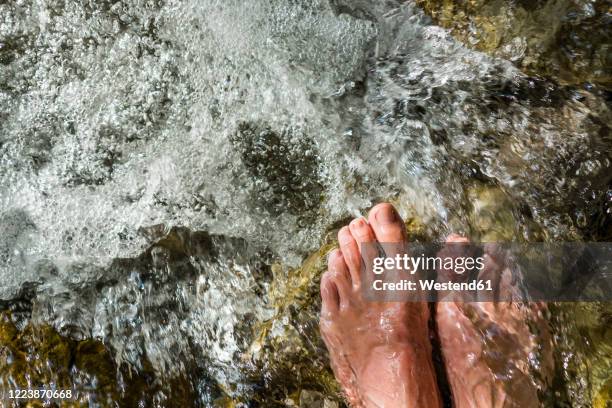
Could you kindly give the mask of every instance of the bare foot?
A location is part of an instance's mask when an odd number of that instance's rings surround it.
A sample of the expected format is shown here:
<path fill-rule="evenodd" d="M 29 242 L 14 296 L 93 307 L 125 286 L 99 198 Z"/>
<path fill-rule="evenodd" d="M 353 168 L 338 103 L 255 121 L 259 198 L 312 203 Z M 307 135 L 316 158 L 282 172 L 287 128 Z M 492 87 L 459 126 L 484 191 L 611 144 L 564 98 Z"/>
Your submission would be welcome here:
<path fill-rule="evenodd" d="M 436 321 L 448 378 L 456 408 L 501 407 L 539 407 L 538 389 L 547 378 L 552 369 L 551 339 L 547 324 L 542 314 L 545 309 L 545 305 L 510 302 L 454 302 L 447 298 L 437 304 Z M 501 299 L 511 298 L 513 289 L 509 269 L 505 266 L 503 257 L 488 249 L 485 253 L 485 265 L 479 279 L 491 279 L 497 290 Z M 467 239 L 453 234 L 447 242 L 468 243 Z M 444 271 L 439 271 L 439 279 L 446 280 L 450 278 Z M 533 373 L 536 368 L 540 373 Z"/>
<path fill-rule="evenodd" d="M 334 250 L 329 257 L 329 270 L 323 275 L 321 283 L 322 308 L 320 322 L 321 333 L 329 352 L 333 371 L 352 407 L 359 408 L 440 407 L 440 400 L 431 355 L 431 347 L 428 336 L 428 307 L 426 303 L 368 302 L 362 297 L 360 277 L 361 262 L 367 262 L 370 255 L 361 253 L 361 243 L 380 242 L 398 243 L 407 240 L 403 222 L 391 204 L 379 204 L 371 210 L 368 218 L 369 224 L 362 218 L 353 220 L 348 227 L 343 227 L 337 236 L 342 250 Z"/>

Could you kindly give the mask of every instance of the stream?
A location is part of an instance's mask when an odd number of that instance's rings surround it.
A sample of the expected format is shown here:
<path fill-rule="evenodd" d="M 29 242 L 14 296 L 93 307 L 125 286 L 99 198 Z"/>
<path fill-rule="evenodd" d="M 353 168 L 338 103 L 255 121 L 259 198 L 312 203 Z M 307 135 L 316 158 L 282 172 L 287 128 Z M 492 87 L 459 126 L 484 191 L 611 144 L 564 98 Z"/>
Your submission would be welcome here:
<path fill-rule="evenodd" d="M 533 73 L 515 63 L 525 44 L 511 41 L 502 57 L 464 45 L 413 1 L 309 0 L 119 0 L 0 0 L 0 282 L 0 390 L 39 383 L 81 389 L 77 406 L 343 407 L 316 328 L 318 308 L 317 285 L 335 230 L 352 217 L 363 215 L 377 202 L 391 200 L 425 240 L 441 240 L 453 230 L 483 241 L 609 241 L 612 237 L 612 148 L 609 76 L 600 68 L 587 82 Z M 609 304 L 554 304 L 550 320 L 557 348 L 554 386 L 541 400 L 567 407 L 604 407 L 612 389 L 612 310 Z M 610 11 L 598 14 L 599 1 L 574 1 L 586 10 L 609 24 Z"/>

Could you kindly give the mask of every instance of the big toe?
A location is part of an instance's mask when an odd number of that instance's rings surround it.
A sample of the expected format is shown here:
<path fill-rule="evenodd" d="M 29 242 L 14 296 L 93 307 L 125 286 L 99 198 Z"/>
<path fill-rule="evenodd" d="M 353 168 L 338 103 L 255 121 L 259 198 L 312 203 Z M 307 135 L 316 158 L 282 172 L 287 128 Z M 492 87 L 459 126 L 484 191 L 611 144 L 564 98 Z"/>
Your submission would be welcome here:
<path fill-rule="evenodd" d="M 368 218 L 378 242 L 388 258 L 394 258 L 398 255 L 404 254 L 408 252 L 406 233 L 405 226 L 401 218 L 394 207 L 388 203 L 381 203 L 372 208 Z M 399 277 L 398 275 L 397 279 L 404 279 L 408 278 L 407 276 Z"/>
<path fill-rule="evenodd" d="M 406 232 L 404 223 L 394 207 L 388 203 L 381 203 L 372 208 L 369 214 L 368 220 L 375 234 L 377 240 L 382 243 L 400 243 L 406 241 Z"/>

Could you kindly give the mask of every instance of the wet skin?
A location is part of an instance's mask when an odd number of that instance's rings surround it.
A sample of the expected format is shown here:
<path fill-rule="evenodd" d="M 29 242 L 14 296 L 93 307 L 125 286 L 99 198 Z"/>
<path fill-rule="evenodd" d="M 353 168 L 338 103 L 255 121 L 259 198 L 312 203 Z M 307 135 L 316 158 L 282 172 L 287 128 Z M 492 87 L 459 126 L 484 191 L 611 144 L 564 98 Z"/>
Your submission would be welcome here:
<path fill-rule="evenodd" d="M 321 285 L 322 307 L 319 328 L 329 352 L 332 369 L 352 407 L 366 408 L 439 407 L 441 402 L 432 361 L 432 354 L 428 328 L 429 308 L 426 302 L 370 302 L 363 298 L 361 288 L 361 262 L 369 262 L 375 254 L 361 253 L 361 244 L 371 242 L 399 243 L 407 240 L 404 224 L 392 205 L 385 203 L 373 207 L 367 219 L 356 219 L 338 232 L 339 248 L 330 253 L 328 271 L 322 276 Z M 537 388 L 529 375 L 528 357 L 538 345 L 550 340 L 542 315 L 542 305 L 521 305 L 514 303 L 456 302 L 452 299 L 444 299 L 436 305 L 436 322 L 446 368 L 455 406 L 462 408 L 515 406 L 520 407 L 538 406 Z M 501 293 L 511 289 L 501 261 L 487 253 L 483 277 L 492 278 Z M 538 339 L 530 333 L 528 322 L 540 327 Z M 542 372 L 549 371 L 550 355 L 543 355 Z M 449 237 L 449 242 L 468 242 L 465 238 L 455 235 Z M 443 271 L 439 271 L 439 278 L 448 278 Z"/>
<path fill-rule="evenodd" d="M 444 298 L 444 294 L 439 294 L 440 301 L 436 304 L 436 322 L 447 373 L 453 396 L 455 407 L 462 408 L 489 407 L 493 408 L 510 407 L 522 408 L 539 407 L 538 388 L 549 382 L 553 368 L 552 339 L 548 325 L 544 317 L 546 306 L 541 303 L 521 303 L 513 301 L 515 288 L 503 255 L 496 252 L 494 246 L 485 247 L 485 266 L 478 279 L 491 279 L 497 289 L 499 302 L 466 301 Z M 536 383 L 529 362 L 534 355 L 539 363 L 540 384 Z M 446 242 L 459 243 L 469 243 L 467 238 L 452 234 Z M 456 280 L 446 271 L 438 271 L 438 279 L 443 281 Z"/>
<path fill-rule="evenodd" d="M 360 244 L 368 242 L 403 242 L 406 238 L 404 223 L 390 204 L 380 204 L 372 209 L 367 221 L 362 218 L 353 220 L 348 227 L 341 228 L 338 235 L 340 250 L 333 251 L 329 256 L 329 270 L 323 275 L 321 283 L 322 308 L 320 323 L 321 333 L 329 351 L 332 368 L 352 407 L 394 407 L 436 407 L 441 406 L 431 355 L 431 346 L 428 335 L 429 310 L 427 303 L 369 302 L 362 297 L 360 275 L 362 255 L 366 258 L 370 255 L 360 253 Z"/>

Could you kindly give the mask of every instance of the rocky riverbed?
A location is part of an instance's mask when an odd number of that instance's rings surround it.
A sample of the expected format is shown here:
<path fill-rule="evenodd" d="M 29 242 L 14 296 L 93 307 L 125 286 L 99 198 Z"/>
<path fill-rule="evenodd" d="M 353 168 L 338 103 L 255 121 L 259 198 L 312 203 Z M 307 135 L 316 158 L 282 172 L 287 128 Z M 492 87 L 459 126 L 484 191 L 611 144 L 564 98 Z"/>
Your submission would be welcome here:
<path fill-rule="evenodd" d="M 342 403 L 317 332 L 318 281 L 338 227 L 382 199 L 396 202 L 416 239 L 440 240 L 450 231 L 466 232 L 476 239 L 531 241 L 575 240 L 609 241 L 612 235 L 609 39 L 609 11 L 601 1 L 476 2 L 396 1 L 201 1 L 123 0 L 117 1 L 23 0 L 0 3 L 0 280 L 0 389 L 45 384 L 82 390 L 73 406 L 259 406 L 340 407 Z M 570 406 L 604 406 L 610 395 L 610 307 L 604 304 L 555 305 L 551 319 L 557 350 L 554 388 L 541 398 Z"/>

